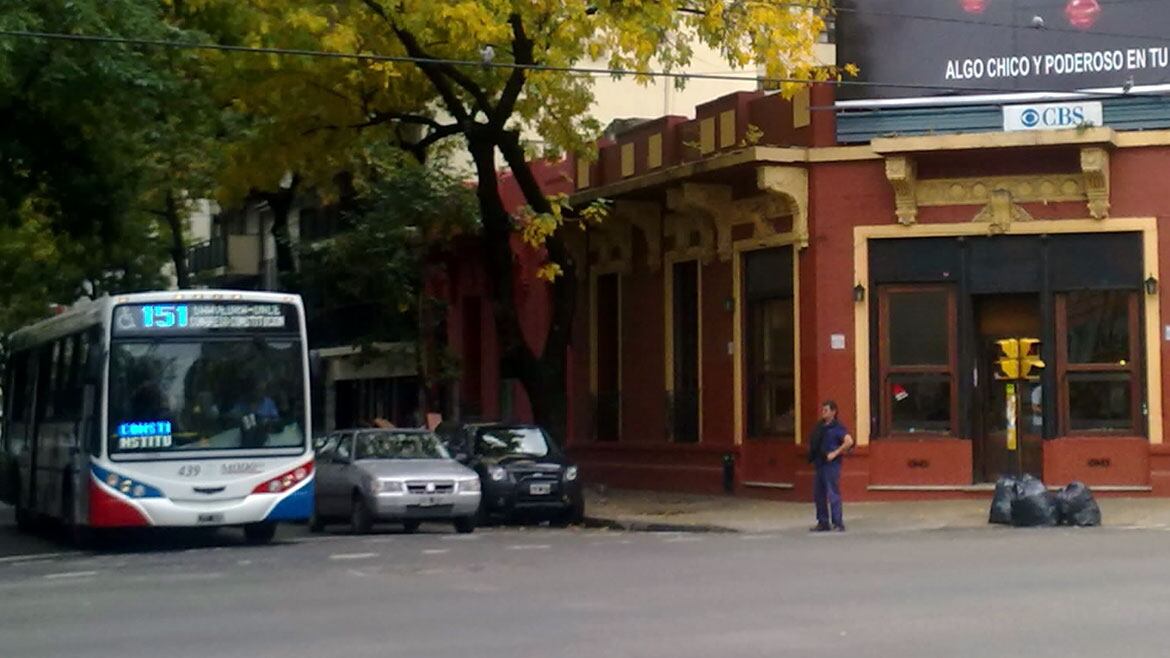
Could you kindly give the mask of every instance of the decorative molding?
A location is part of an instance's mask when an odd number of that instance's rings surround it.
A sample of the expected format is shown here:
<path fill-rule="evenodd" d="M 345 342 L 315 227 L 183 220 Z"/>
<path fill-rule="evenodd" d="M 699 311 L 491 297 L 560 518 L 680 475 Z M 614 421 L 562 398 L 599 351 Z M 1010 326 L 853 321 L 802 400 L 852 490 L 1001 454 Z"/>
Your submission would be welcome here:
<path fill-rule="evenodd" d="M 729 148 L 735 145 L 736 141 L 736 113 L 735 108 L 721 112 L 719 116 L 719 144 L 720 148 Z"/>
<path fill-rule="evenodd" d="M 646 162 L 647 169 L 656 169 L 662 166 L 663 162 L 663 133 L 656 133 L 649 136 L 648 140 L 647 163 Z"/>
<path fill-rule="evenodd" d="M 620 151 L 620 171 L 623 178 L 632 176 L 635 172 L 635 146 L 633 142 L 622 144 Z"/>
<path fill-rule="evenodd" d="M 773 226 L 766 220 L 789 213 L 792 218 L 792 230 L 795 235 L 797 249 L 807 248 L 809 241 L 808 215 L 809 197 L 808 170 L 800 167 L 765 166 L 757 169 L 757 188 L 768 195 L 769 200 L 781 202 L 784 212 L 769 210 L 769 214 L 757 214 L 756 219 L 757 237 L 767 237 L 774 233 Z"/>
<path fill-rule="evenodd" d="M 715 219 L 719 214 L 718 209 L 731 203 L 731 190 L 728 186 L 687 183 L 667 190 L 667 208 L 670 212 L 665 221 L 665 233 L 673 236 L 673 244 L 667 254 L 674 257 L 693 257 L 708 263 L 715 252 L 715 230 L 717 226 Z"/>
<path fill-rule="evenodd" d="M 960 205 L 983 205 L 989 202 L 995 190 L 1007 190 L 1014 200 L 1021 203 L 1030 202 L 1048 203 L 1053 202 L 1081 201 L 1086 198 L 1084 177 L 1079 173 L 967 178 L 919 179 L 916 185 L 916 198 L 918 207 Z"/>
<path fill-rule="evenodd" d="M 1099 220 L 1108 217 L 1110 206 L 1110 156 L 1108 151 L 1101 147 L 1083 147 L 1080 153 L 1081 167 L 1084 179 L 1085 191 L 1089 213 L 1092 217 Z"/>
<path fill-rule="evenodd" d="M 589 250 L 593 258 L 592 267 L 604 271 L 625 273 L 629 271 L 632 258 L 632 249 L 630 232 L 631 228 L 629 222 L 613 221 L 606 221 L 590 231 Z"/>
<path fill-rule="evenodd" d="M 716 125 L 714 116 L 699 120 L 700 144 L 700 153 L 704 155 L 711 153 L 715 150 L 716 138 Z"/>
<path fill-rule="evenodd" d="M 1008 232 L 1012 224 L 1016 222 L 1031 221 L 1032 217 L 1027 211 L 1015 203 L 1011 192 L 1004 189 L 997 189 L 991 192 L 987 205 L 976 214 L 972 221 L 978 223 L 988 223 L 990 234 L 1002 234 Z"/>
<path fill-rule="evenodd" d="M 798 249 L 808 246 L 808 172 L 802 167 L 763 166 L 756 169 L 757 187 L 762 194 L 735 200 L 730 186 L 687 183 L 667 191 L 667 206 L 671 211 L 682 214 L 698 214 L 708 219 L 715 230 L 715 251 L 724 262 L 733 256 L 733 227 L 750 223 L 754 228 L 754 239 L 772 238 L 777 232 L 770 220 L 779 217 L 791 216 L 794 241 Z M 676 232 L 676 245 L 690 243 Z"/>
<path fill-rule="evenodd" d="M 617 201 L 608 221 L 626 223 L 640 231 L 644 237 L 647 246 L 646 263 L 649 269 L 653 272 L 660 271 L 662 260 L 662 208 L 658 203 L 629 201 Z M 632 244 L 629 249 L 632 258 Z"/>
<path fill-rule="evenodd" d="M 918 211 L 916 191 L 917 183 L 917 164 L 911 156 L 903 155 L 895 155 L 886 159 L 886 176 L 892 187 L 895 195 L 896 212 L 899 223 L 908 226 L 916 224 Z"/>

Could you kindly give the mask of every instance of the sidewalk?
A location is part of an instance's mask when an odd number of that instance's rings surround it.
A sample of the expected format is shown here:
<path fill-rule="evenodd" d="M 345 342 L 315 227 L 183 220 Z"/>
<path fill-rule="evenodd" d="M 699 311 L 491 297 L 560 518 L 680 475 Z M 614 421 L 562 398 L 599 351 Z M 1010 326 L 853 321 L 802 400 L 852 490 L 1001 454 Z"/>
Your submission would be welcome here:
<path fill-rule="evenodd" d="M 740 497 L 608 489 L 603 492 L 590 486 L 586 495 L 587 525 L 637 531 L 727 532 L 758 533 L 805 531 L 814 523 L 812 504 L 774 501 Z M 974 528 L 987 527 L 991 494 L 984 500 L 969 499 L 944 501 L 898 502 L 862 502 L 845 504 L 845 519 L 848 530 L 870 533 L 893 533 L 920 530 Z M 1170 528 L 1170 499 L 1136 498 L 1098 498 L 1105 526 L 1136 527 Z"/>

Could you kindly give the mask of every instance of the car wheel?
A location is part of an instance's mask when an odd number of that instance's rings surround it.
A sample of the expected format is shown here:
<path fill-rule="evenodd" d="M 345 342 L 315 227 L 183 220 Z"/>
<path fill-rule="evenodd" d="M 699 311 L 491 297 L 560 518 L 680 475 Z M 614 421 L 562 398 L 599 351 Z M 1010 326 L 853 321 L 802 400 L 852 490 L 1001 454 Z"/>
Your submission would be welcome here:
<path fill-rule="evenodd" d="M 414 533 L 420 526 L 420 521 L 416 520 L 407 520 L 402 523 L 404 531 L 407 533 Z"/>
<path fill-rule="evenodd" d="M 310 517 L 308 524 L 308 529 L 310 533 L 319 533 L 323 531 L 325 527 L 325 523 L 321 516 L 320 516 L 316 507 L 314 509 Z"/>
<path fill-rule="evenodd" d="M 583 499 L 577 499 L 571 503 L 569 507 L 562 511 L 554 521 L 557 526 L 562 527 L 566 527 L 572 525 L 580 525 L 584 520 L 584 503 Z"/>
<path fill-rule="evenodd" d="M 468 534 L 473 532 L 476 528 L 476 520 L 475 516 L 468 516 L 454 519 L 454 526 L 457 532 L 461 534 Z"/>
<path fill-rule="evenodd" d="M 267 544 L 272 541 L 276 532 L 276 524 L 269 522 L 245 524 L 244 528 L 244 534 L 246 542 L 253 545 Z"/>
<path fill-rule="evenodd" d="M 361 496 L 355 495 L 352 503 L 350 520 L 352 531 L 356 534 L 365 534 L 370 532 L 373 527 L 373 518 L 364 500 Z"/>

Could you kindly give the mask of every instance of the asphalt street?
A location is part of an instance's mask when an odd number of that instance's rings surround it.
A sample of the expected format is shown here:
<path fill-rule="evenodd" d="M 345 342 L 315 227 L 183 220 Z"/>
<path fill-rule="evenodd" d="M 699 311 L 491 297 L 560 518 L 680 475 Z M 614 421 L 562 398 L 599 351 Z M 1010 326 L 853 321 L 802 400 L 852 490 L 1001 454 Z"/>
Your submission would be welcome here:
<path fill-rule="evenodd" d="M 901 656 L 1166 656 L 1170 645 L 1169 532 L 1164 528 L 934 530 L 891 533 L 664 534 L 541 528 L 492 528 L 461 536 L 438 524 L 408 536 L 390 527 L 372 536 L 307 535 L 302 528 L 288 528 L 268 547 L 245 546 L 237 534 L 225 531 L 213 537 L 130 537 L 97 553 L 76 552 L 55 542 L 17 535 L 7 510 L 0 510 L 0 657 L 273 656 L 552 657 Z"/>

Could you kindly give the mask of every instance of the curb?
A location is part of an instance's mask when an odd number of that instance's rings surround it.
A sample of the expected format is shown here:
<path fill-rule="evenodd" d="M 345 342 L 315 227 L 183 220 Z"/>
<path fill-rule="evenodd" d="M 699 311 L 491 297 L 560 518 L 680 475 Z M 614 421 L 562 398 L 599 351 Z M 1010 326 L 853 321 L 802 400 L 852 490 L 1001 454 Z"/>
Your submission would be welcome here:
<path fill-rule="evenodd" d="M 704 524 L 680 524 L 597 517 L 586 517 L 583 521 L 583 526 L 587 528 L 603 528 L 613 530 L 636 532 L 660 532 L 734 534 L 742 532 L 733 528 L 723 526 Z"/>

